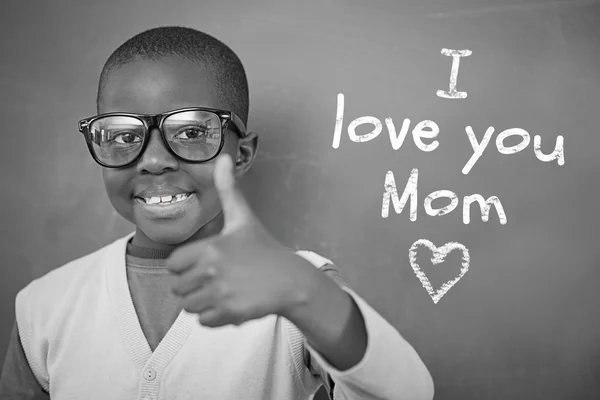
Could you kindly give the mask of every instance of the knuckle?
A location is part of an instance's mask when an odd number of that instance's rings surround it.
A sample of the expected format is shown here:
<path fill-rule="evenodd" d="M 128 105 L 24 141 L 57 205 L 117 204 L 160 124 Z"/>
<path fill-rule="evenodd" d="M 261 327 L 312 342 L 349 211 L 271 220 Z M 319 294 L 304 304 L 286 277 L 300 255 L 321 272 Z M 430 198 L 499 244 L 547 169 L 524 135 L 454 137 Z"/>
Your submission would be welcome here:
<path fill-rule="evenodd" d="M 231 298 L 232 292 L 230 288 L 227 284 L 223 283 L 221 283 L 217 285 L 216 289 L 217 295 L 220 299 L 225 300 Z"/>
<path fill-rule="evenodd" d="M 195 307 L 194 306 L 190 304 L 184 304 L 186 303 L 182 304 L 182 308 L 187 312 L 192 313 L 196 313 Z"/>
<path fill-rule="evenodd" d="M 205 273 L 207 278 L 212 278 L 216 277 L 218 272 L 216 266 L 213 265 L 208 268 Z"/>
<path fill-rule="evenodd" d="M 239 313 L 233 312 L 229 315 L 229 319 L 233 325 L 237 326 L 241 325 L 243 321 L 243 317 Z"/>
<path fill-rule="evenodd" d="M 205 326 L 212 327 L 217 326 L 214 324 L 214 320 L 211 319 L 202 315 L 198 317 L 199 322 L 203 325 Z"/>
<path fill-rule="evenodd" d="M 221 312 L 222 314 L 225 319 L 230 323 L 236 324 L 234 323 L 240 318 L 239 314 L 231 302 L 226 302 L 222 305 Z"/>
<path fill-rule="evenodd" d="M 236 305 L 232 304 L 230 308 L 230 317 L 232 318 L 234 325 L 241 325 L 246 319 L 246 307 L 243 305 L 238 304 Z"/>

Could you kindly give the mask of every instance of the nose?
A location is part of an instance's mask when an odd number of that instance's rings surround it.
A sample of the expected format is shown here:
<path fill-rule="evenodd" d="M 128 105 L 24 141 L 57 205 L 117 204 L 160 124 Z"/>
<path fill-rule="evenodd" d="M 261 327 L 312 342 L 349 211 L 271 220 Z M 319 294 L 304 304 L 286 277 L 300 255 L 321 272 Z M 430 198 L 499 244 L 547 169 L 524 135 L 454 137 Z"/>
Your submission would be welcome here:
<path fill-rule="evenodd" d="M 150 131 L 148 144 L 144 152 L 141 156 L 137 163 L 137 169 L 139 173 L 144 173 L 159 174 L 171 170 L 176 170 L 179 164 L 177 159 L 165 146 L 160 135 L 159 128 L 153 127 Z"/>

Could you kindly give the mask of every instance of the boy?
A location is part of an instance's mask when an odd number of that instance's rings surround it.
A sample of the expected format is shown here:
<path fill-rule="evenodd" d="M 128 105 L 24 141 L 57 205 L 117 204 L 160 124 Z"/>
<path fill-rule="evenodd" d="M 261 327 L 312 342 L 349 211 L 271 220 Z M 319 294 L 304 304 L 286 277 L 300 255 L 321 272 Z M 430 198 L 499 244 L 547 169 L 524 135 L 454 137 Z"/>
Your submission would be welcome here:
<path fill-rule="evenodd" d="M 79 125 L 94 160 L 103 167 L 103 176 L 109 199 L 117 212 L 136 226 L 136 231 L 93 253 L 65 265 L 28 284 L 17 296 L 15 325 L 0 384 L 0 393 L 11 399 L 208 399 L 310 399 L 322 384 L 333 399 L 430 399 L 434 396 L 431 376 L 415 351 L 390 324 L 339 279 L 331 262 L 309 251 L 294 252 L 277 243 L 256 218 L 234 182 L 250 169 L 258 147 L 258 135 L 246 132 L 248 92 L 244 67 L 231 49 L 213 37 L 189 28 L 165 27 L 146 30 L 127 41 L 110 56 L 101 73 L 97 99 L 98 116 L 82 120 Z"/>

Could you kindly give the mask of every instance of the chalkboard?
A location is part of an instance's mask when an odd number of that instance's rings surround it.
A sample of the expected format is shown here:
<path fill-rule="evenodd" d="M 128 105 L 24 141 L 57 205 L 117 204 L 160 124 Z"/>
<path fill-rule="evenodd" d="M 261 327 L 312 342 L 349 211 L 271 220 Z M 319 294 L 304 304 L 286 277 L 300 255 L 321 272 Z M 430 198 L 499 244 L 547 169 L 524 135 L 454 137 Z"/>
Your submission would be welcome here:
<path fill-rule="evenodd" d="M 14 296 L 25 284 L 68 261 L 94 250 L 133 230 L 112 209 L 104 192 L 100 168 L 93 162 L 75 125 L 78 119 L 95 113 L 95 90 L 102 65 L 112 50 L 135 33 L 159 25 L 187 25 L 217 36 L 235 50 L 246 66 L 251 92 L 249 128 L 261 136 L 260 155 L 242 185 L 252 205 L 269 230 L 286 245 L 314 250 L 335 261 L 347 282 L 393 324 L 416 349 L 433 374 L 437 399 L 600 399 L 600 249 L 598 245 L 599 141 L 598 118 L 600 99 L 600 5 L 597 1 L 479 0 L 342 1 L 126 1 L 92 1 L 16 2 L 3 6 L 1 84 L 3 136 L 2 278 L 0 282 L 0 357 L 4 354 L 14 316 Z M 491 205 L 485 222 L 476 198 L 470 197 L 477 194 Z M 478 159 L 465 170 L 475 151 L 467 132 L 483 150 Z M 461 274 L 465 273 L 448 291 L 438 290 Z M 488 146 L 480 145 L 489 131 Z M 399 146 L 406 118 L 405 139 Z M 390 124 L 396 131 L 390 140 Z"/>

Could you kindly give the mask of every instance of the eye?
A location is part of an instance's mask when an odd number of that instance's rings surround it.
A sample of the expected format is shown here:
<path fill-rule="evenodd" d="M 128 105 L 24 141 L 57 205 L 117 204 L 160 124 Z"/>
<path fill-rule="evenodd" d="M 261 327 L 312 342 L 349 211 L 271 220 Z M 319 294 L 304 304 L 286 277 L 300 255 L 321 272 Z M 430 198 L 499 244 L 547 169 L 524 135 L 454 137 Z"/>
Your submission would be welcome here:
<path fill-rule="evenodd" d="M 208 130 L 204 127 L 199 125 L 190 126 L 179 129 L 177 133 L 174 137 L 175 139 L 184 140 L 191 140 L 200 138 L 205 136 Z"/>
<path fill-rule="evenodd" d="M 142 141 L 142 138 L 137 133 L 129 131 L 121 131 L 113 136 L 111 140 L 119 144 L 133 144 L 138 143 Z"/>

